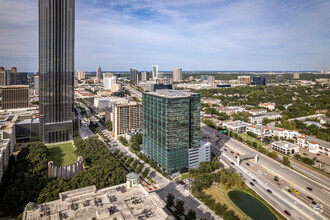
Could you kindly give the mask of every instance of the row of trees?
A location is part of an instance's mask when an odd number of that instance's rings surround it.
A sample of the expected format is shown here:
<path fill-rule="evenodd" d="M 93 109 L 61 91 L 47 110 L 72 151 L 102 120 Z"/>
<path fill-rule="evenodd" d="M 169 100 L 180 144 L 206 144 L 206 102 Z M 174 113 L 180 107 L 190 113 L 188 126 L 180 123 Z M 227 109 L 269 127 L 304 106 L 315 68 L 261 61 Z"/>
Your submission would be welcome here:
<path fill-rule="evenodd" d="M 304 163 L 309 165 L 313 165 L 315 164 L 314 160 L 307 157 L 302 157 L 301 155 L 297 154 L 296 153 L 293 157 L 298 160 L 303 162 Z"/>

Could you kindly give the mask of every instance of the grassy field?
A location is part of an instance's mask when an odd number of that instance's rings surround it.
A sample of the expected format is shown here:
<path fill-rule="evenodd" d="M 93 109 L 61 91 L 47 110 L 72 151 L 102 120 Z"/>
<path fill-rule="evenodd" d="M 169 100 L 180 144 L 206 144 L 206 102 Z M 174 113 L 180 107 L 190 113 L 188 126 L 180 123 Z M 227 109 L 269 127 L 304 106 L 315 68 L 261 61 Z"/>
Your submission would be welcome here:
<path fill-rule="evenodd" d="M 258 139 L 254 138 L 250 136 L 246 133 L 240 133 L 239 135 L 244 139 L 242 140 L 246 140 L 244 141 L 249 140 L 255 142 L 257 142 L 259 145 L 261 141 Z M 266 143 L 262 142 L 262 145 L 266 145 Z"/>
<path fill-rule="evenodd" d="M 55 165 L 59 166 L 63 166 L 75 163 L 77 160 L 77 156 L 75 155 L 72 143 L 64 143 L 66 144 L 55 145 L 51 145 L 47 146 L 48 150 L 49 148 L 50 160 L 54 161 Z"/>
<path fill-rule="evenodd" d="M 228 192 L 231 190 L 226 190 L 224 187 L 220 186 L 211 186 L 211 187 L 205 190 L 204 190 L 206 194 L 212 195 L 213 199 L 217 200 L 215 201 L 221 204 L 225 204 L 227 205 L 229 210 L 233 210 L 237 216 L 239 216 L 240 219 L 253 219 L 249 217 L 245 217 L 248 216 L 234 204 L 230 198 L 229 199 Z"/>

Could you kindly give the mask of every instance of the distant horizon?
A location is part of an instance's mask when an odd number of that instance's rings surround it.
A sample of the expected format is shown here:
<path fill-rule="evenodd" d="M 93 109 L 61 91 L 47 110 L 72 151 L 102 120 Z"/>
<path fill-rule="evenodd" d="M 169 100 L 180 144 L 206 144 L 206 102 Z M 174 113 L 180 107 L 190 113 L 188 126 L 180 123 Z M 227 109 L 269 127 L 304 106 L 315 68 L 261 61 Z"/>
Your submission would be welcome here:
<path fill-rule="evenodd" d="M 322 0 L 303 0 L 281 1 L 257 0 L 159 0 L 155 1 L 145 0 L 135 1 L 119 0 L 115 1 L 103 0 L 75 0 L 75 68 L 93 71 L 101 64 L 102 69 L 124 70 L 128 71 L 131 66 L 139 70 L 151 70 L 153 64 L 158 64 L 160 69 L 172 69 L 178 66 L 184 69 L 200 70 L 207 69 L 233 69 L 270 71 L 275 69 L 280 70 L 305 71 L 313 70 L 318 71 L 326 66 L 330 67 L 330 49 L 329 44 L 330 28 L 330 1 Z M 34 72 L 38 67 L 38 0 L 0 0 L 0 52 L 0 66 L 8 67 L 17 66 L 20 71 Z"/>

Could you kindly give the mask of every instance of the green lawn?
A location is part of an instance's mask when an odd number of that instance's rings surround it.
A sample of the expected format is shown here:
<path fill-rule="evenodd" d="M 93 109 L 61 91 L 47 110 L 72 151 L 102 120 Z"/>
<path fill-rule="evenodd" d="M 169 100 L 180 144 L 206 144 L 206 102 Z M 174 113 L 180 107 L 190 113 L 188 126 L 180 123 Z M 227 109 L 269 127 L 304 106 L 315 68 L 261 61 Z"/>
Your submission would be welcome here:
<path fill-rule="evenodd" d="M 255 142 L 257 142 L 259 145 L 261 141 L 258 139 L 254 138 L 250 136 L 246 133 L 240 133 L 239 135 L 244 139 L 242 140 L 246 140 L 244 141 L 249 140 Z M 263 141 L 262 144 L 262 145 L 266 145 Z"/>
<path fill-rule="evenodd" d="M 64 143 L 66 144 L 54 145 L 47 146 L 48 150 L 49 148 L 49 154 L 51 162 L 52 161 L 54 161 L 55 165 L 59 166 L 63 166 L 75 163 L 77 160 L 77 156 L 75 155 L 72 143 Z"/>

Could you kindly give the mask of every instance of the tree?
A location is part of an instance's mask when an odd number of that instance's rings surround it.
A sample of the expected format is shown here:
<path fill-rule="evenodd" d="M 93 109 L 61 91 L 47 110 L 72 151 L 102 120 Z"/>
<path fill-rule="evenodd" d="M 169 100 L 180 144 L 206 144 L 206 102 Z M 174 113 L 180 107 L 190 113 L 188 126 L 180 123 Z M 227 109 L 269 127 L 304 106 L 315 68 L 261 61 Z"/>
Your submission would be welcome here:
<path fill-rule="evenodd" d="M 127 142 L 126 138 L 125 138 L 122 136 L 121 135 L 118 139 L 124 146 L 128 146 L 128 142 Z"/>
<path fill-rule="evenodd" d="M 176 206 L 176 211 L 175 211 L 177 215 L 182 216 L 184 214 L 185 210 L 184 205 L 184 201 L 182 200 L 178 200 L 177 199 L 176 204 L 175 208 Z"/>
<path fill-rule="evenodd" d="M 134 134 L 131 138 L 130 140 L 131 144 L 131 149 L 136 152 L 139 152 L 140 150 L 140 146 L 142 143 L 142 134 Z"/>
<path fill-rule="evenodd" d="M 290 167 L 290 162 L 288 157 L 286 156 L 284 156 L 283 159 L 282 163 L 286 166 Z"/>
<path fill-rule="evenodd" d="M 195 210 L 191 209 L 189 209 L 189 210 L 186 216 L 185 215 L 185 220 L 195 220 L 196 218 L 196 214 Z"/>
<path fill-rule="evenodd" d="M 136 173 L 141 173 L 142 169 L 143 169 L 143 165 L 141 163 L 135 170 Z"/>
<path fill-rule="evenodd" d="M 107 120 L 105 123 L 105 128 L 110 131 L 112 131 L 112 121 L 111 120 Z"/>
<path fill-rule="evenodd" d="M 166 206 L 170 207 L 174 205 L 174 201 L 175 197 L 174 196 L 172 193 L 169 193 L 167 196 Z"/>
<path fill-rule="evenodd" d="M 142 177 L 145 178 L 148 176 L 149 172 L 149 168 L 145 168 L 142 174 Z"/>

